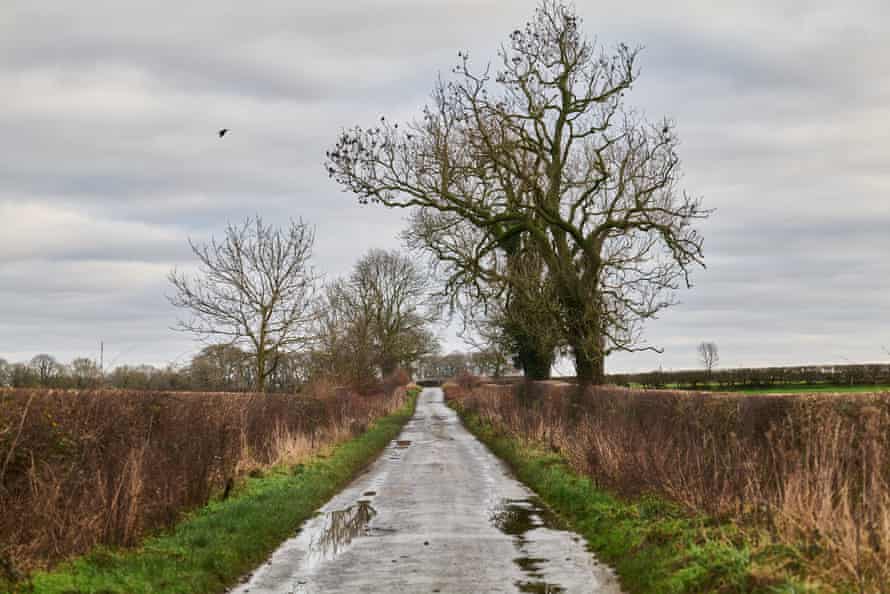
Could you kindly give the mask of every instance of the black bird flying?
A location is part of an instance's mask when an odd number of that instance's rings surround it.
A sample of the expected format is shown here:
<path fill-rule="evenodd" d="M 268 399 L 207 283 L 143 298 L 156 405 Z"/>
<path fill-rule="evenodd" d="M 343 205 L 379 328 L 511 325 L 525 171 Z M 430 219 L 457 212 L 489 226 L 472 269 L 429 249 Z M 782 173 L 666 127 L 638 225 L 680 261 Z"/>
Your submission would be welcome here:
<path fill-rule="evenodd" d="M 219 137 L 221 138 L 230 130 L 227 128 L 223 128 L 224 129 L 220 129 L 218 132 Z"/>

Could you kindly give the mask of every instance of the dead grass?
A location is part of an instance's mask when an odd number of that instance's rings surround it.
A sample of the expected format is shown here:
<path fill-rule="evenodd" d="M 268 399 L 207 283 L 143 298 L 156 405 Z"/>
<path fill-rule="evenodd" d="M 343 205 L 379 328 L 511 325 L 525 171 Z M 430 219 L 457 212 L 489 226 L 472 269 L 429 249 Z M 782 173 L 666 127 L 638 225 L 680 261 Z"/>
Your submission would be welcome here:
<path fill-rule="evenodd" d="M 862 592 L 890 592 L 890 399 L 886 394 L 802 395 L 752 395 L 630 390 L 603 386 L 581 394 L 572 386 L 549 383 L 469 388 L 451 383 L 446 392 L 491 423 L 529 441 L 546 444 L 563 454 L 575 469 L 593 478 L 599 485 L 631 496 L 646 493 L 665 495 L 693 510 L 768 528 L 781 543 L 798 548 L 810 571 L 829 583 L 846 581 Z"/>
<path fill-rule="evenodd" d="M 84 391 L 30 390 L 0 390 L 0 534 L 0 571 L 11 577 L 87 551 L 97 545 L 133 546 L 147 533 L 174 523 L 185 511 L 207 503 L 212 495 L 224 493 L 240 475 L 268 466 L 300 463 L 311 455 L 364 431 L 376 419 L 392 412 L 404 403 L 405 391 L 400 387 L 370 395 L 358 395 L 329 384 L 314 386 L 309 395 L 141 392 L 116 390 Z"/>

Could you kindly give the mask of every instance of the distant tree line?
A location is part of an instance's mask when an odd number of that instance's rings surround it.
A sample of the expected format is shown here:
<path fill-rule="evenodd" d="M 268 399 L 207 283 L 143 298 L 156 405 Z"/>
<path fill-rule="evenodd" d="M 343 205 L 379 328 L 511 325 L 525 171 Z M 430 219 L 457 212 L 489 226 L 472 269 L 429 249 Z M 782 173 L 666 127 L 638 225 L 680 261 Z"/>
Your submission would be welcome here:
<path fill-rule="evenodd" d="M 140 375 L 142 385 L 146 385 L 150 376 L 157 383 L 159 374 L 165 373 L 169 376 L 180 376 L 183 370 L 162 370 L 148 365 L 132 367 L 122 366 L 115 369 L 110 373 L 103 375 L 95 361 L 86 357 L 79 357 L 66 364 L 49 354 L 43 353 L 35 356 L 27 362 L 10 362 L 0 358 L 0 387 L 12 387 L 81 388 L 94 388 L 104 385 L 113 385 L 113 382 L 120 381 L 127 375 Z M 169 385 L 169 380 L 165 380 L 165 384 Z"/>
<path fill-rule="evenodd" d="M 120 365 L 103 374 L 94 360 L 84 357 L 77 358 L 67 364 L 48 354 L 37 355 L 27 362 L 10 363 L 0 358 L 0 387 L 28 388 L 33 387 L 64 389 L 93 389 L 103 387 L 144 390 L 246 391 L 253 385 L 245 354 L 236 347 L 224 345 L 214 345 L 202 349 L 188 364 L 177 366 L 171 365 L 160 367 L 146 364 L 134 365 Z M 275 387 L 284 389 L 300 385 L 299 377 L 287 377 L 282 373 Z"/>
<path fill-rule="evenodd" d="M 204 347 L 184 366 L 121 365 L 103 374 L 94 360 L 81 357 L 65 365 L 49 354 L 39 354 L 26 363 L 10 363 L 0 358 L 0 386 L 90 389 L 101 387 L 149 390 L 237 391 L 298 392 L 308 383 L 321 380 L 369 392 L 400 371 L 411 373 L 422 358 L 439 353 L 439 343 L 430 329 L 434 311 L 428 302 L 430 281 L 409 258 L 395 251 L 372 250 L 360 259 L 348 276 L 323 284 L 307 269 L 312 235 L 301 222 L 283 231 L 263 224 L 260 219 L 250 219 L 241 226 L 229 226 L 224 241 L 193 247 L 205 264 L 204 274 L 192 279 L 173 273 L 170 277 L 178 291 L 175 300 L 196 315 L 182 323 L 183 327 L 215 342 Z M 247 269 L 253 265 L 255 276 Z"/>
<path fill-rule="evenodd" d="M 487 349 L 471 352 L 453 352 L 441 355 L 431 355 L 421 358 L 417 364 L 416 374 L 419 379 L 428 378 L 445 379 L 467 374 L 496 378 L 519 375 L 521 371 L 513 366 L 503 352 L 493 349 Z"/>
<path fill-rule="evenodd" d="M 93 360 L 81 356 L 64 365 L 49 354 L 39 354 L 27 362 L 12 363 L 0 358 L 0 387 L 34 387 L 87 389 L 102 387 L 129 389 L 177 391 L 251 391 L 254 384 L 249 354 L 229 345 L 213 345 L 204 348 L 185 365 L 160 367 L 149 365 L 121 365 L 102 375 Z M 779 387 L 791 385 L 828 386 L 869 385 L 890 385 L 890 364 L 804 366 L 702 370 L 654 371 L 630 374 L 609 374 L 606 379 L 610 384 L 651 388 L 704 389 L 731 389 Z M 466 373 L 491 377 L 509 377 L 518 372 L 499 355 L 491 352 L 453 353 L 421 356 L 408 368 L 418 377 L 450 378 Z M 277 392 L 299 392 L 312 378 L 324 376 L 335 380 L 336 368 L 330 368 L 330 352 L 317 350 L 302 354 L 290 354 L 270 381 L 267 390 Z M 371 371 L 371 376 L 357 378 L 357 385 L 382 380 L 380 373 Z"/>
<path fill-rule="evenodd" d="M 709 389 L 713 388 L 726 389 L 779 387 L 792 384 L 841 386 L 848 385 L 890 385 L 890 364 L 852 364 L 850 365 L 821 365 L 778 367 L 663 371 L 659 370 L 632 374 L 612 374 L 608 376 L 609 383 L 627 386 L 640 386 L 650 388 Z"/>

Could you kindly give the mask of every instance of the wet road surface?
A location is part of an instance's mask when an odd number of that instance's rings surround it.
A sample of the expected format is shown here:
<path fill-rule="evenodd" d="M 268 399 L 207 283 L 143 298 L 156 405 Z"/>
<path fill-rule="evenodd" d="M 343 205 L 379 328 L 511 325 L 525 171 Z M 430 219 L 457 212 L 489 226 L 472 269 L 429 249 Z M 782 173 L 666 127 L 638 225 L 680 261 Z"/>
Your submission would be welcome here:
<path fill-rule="evenodd" d="M 422 593 L 579 593 L 620 594 L 620 589 L 611 570 L 595 561 L 578 535 L 560 529 L 559 522 L 536 499 L 533 493 L 510 476 L 505 466 L 461 425 L 454 411 L 444 405 L 441 389 L 427 388 L 419 397 L 416 413 L 399 436 L 373 465 L 330 501 L 241 585 L 232 591 L 241 594 L 296 594 L 373 592 Z"/>

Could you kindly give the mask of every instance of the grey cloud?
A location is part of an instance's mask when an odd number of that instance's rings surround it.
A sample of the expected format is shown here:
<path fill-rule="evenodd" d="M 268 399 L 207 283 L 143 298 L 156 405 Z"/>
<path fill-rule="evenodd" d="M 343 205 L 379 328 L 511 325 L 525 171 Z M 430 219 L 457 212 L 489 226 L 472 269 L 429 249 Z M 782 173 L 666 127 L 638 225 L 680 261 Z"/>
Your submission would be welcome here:
<path fill-rule="evenodd" d="M 322 156 L 342 126 L 371 123 L 382 114 L 403 120 L 417 114 L 439 72 L 447 74 L 459 50 L 469 50 L 475 64 L 485 65 L 509 32 L 529 19 L 536 2 L 368 0 L 340 2 L 183 2 L 173 14 L 151 2 L 44 4 L 14 0 L 0 14 L 0 86 L 5 90 L 0 128 L 0 357 L 24 360 L 39 351 L 55 352 L 63 359 L 88 352 L 101 337 L 113 345 L 119 362 L 167 362 L 194 347 L 187 337 L 168 331 L 177 315 L 164 299 L 166 270 L 190 262 L 186 240 L 220 233 L 224 224 L 258 212 L 274 222 L 300 216 L 317 226 L 316 264 L 328 277 L 344 273 L 368 247 L 396 247 L 404 213 L 359 205 L 325 177 Z M 666 349 L 664 355 L 618 355 L 608 362 L 611 370 L 696 366 L 695 346 L 699 340 L 717 340 L 726 366 L 876 358 L 890 316 L 890 238 L 890 170 L 886 167 L 890 133 L 890 4 L 876 0 L 862 0 L 853 6 L 827 2 L 768 1 L 721 3 L 681 0 L 671 4 L 647 2 L 602 6 L 578 3 L 588 32 L 606 43 L 642 44 L 642 78 L 628 100 L 654 120 L 667 114 L 678 122 L 686 188 L 718 211 L 703 227 L 708 269 L 694 274 L 695 288 L 677 294 L 682 303 L 648 324 L 647 337 Z M 222 142 L 214 134 L 221 126 L 233 129 Z"/>

